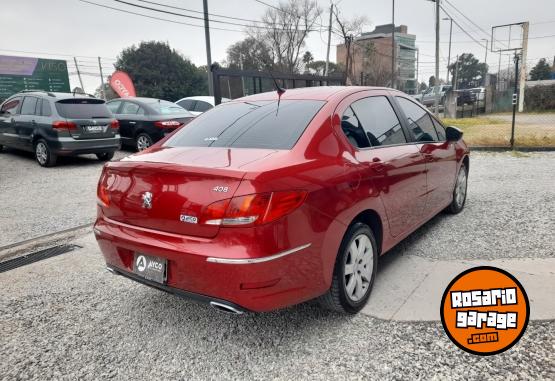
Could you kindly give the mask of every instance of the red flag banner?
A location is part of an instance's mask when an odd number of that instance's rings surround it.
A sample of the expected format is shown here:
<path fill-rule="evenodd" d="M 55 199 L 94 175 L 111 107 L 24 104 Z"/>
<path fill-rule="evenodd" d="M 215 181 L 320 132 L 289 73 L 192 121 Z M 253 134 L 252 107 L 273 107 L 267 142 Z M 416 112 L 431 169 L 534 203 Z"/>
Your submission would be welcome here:
<path fill-rule="evenodd" d="M 128 74 L 124 72 L 120 71 L 115 71 L 112 75 L 110 79 L 110 85 L 115 92 L 122 98 L 131 97 L 135 97 L 136 95 L 135 89 L 132 81 Z"/>

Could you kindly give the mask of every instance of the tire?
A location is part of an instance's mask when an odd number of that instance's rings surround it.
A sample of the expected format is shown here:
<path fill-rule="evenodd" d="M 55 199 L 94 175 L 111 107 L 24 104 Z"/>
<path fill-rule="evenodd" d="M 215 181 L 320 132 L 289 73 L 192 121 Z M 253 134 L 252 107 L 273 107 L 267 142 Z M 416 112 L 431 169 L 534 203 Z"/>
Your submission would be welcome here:
<path fill-rule="evenodd" d="M 96 155 L 98 159 L 98 160 L 103 161 L 108 161 L 112 160 L 114 156 L 114 152 L 107 152 L 103 153 L 97 153 Z"/>
<path fill-rule="evenodd" d="M 2 152 L 4 148 L 4 146 L 0 144 L 0 152 Z"/>
<path fill-rule="evenodd" d="M 135 140 L 135 147 L 138 152 L 145 150 L 153 144 L 153 140 L 152 139 L 148 134 L 144 133 L 139 133 L 141 134 L 138 134 Z"/>
<path fill-rule="evenodd" d="M 39 139 L 35 144 L 34 148 L 35 154 L 35 158 L 39 164 L 43 167 L 52 167 L 56 165 L 57 157 L 49 148 L 47 142 L 43 139 Z"/>
<path fill-rule="evenodd" d="M 363 223 L 357 222 L 350 227 L 345 234 L 339 249 L 335 264 L 331 286 L 327 293 L 319 298 L 320 304 L 325 308 L 335 311 L 351 314 L 356 314 L 365 306 L 370 295 L 377 271 L 377 264 L 378 258 L 376 241 L 373 233 L 369 227 Z M 350 250 L 354 243 L 354 249 L 359 249 L 361 244 L 365 245 L 366 249 L 362 255 L 364 257 L 353 257 L 351 252 L 356 250 Z M 346 274 L 347 265 L 354 261 L 354 266 L 349 266 L 352 270 L 352 275 Z"/>
<path fill-rule="evenodd" d="M 468 169 L 464 163 L 460 167 L 457 177 L 453 192 L 453 198 L 451 203 L 446 209 L 447 212 L 453 214 L 457 214 L 461 212 L 464 208 L 466 200 L 467 190 Z"/>

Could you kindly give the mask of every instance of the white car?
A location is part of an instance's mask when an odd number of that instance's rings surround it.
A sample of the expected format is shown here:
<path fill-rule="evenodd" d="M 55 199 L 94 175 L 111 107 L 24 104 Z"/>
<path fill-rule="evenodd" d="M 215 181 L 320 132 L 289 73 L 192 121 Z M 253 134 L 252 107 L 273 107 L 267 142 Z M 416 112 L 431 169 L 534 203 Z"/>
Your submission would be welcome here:
<path fill-rule="evenodd" d="M 195 96 L 183 98 L 175 102 L 177 104 L 184 108 L 191 113 L 196 116 L 197 116 L 204 112 L 209 110 L 215 106 L 214 97 L 212 96 Z M 222 103 L 230 101 L 230 99 L 226 98 L 222 98 Z"/>

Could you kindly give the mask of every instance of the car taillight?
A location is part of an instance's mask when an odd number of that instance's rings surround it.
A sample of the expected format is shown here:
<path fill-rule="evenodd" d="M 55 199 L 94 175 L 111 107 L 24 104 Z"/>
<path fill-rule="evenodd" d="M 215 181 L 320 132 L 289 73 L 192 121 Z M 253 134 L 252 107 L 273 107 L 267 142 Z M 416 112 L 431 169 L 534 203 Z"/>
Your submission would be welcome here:
<path fill-rule="evenodd" d="M 113 129 L 119 129 L 120 125 L 119 126 L 119 121 L 117 120 L 112 120 L 110 124 L 110 127 Z"/>
<path fill-rule="evenodd" d="M 201 224 L 211 225 L 234 226 L 259 225 L 274 221 L 290 213 L 300 206 L 305 200 L 307 193 L 304 191 L 283 191 L 279 192 L 245 195 L 219 201 L 209 205 L 204 210 L 200 219 Z"/>
<path fill-rule="evenodd" d="M 169 120 L 167 121 L 158 121 L 154 122 L 154 125 L 159 128 L 176 128 L 182 125 L 181 124 L 181 123 L 177 121 L 173 120 Z"/>
<path fill-rule="evenodd" d="M 76 130 L 78 125 L 72 122 L 64 121 L 55 121 L 52 123 L 52 127 L 55 129 L 60 130 Z"/>
<path fill-rule="evenodd" d="M 102 206 L 108 207 L 110 204 L 110 199 L 108 191 L 106 185 L 104 181 L 104 176 L 101 176 L 101 178 L 98 184 L 97 191 L 98 203 Z"/>

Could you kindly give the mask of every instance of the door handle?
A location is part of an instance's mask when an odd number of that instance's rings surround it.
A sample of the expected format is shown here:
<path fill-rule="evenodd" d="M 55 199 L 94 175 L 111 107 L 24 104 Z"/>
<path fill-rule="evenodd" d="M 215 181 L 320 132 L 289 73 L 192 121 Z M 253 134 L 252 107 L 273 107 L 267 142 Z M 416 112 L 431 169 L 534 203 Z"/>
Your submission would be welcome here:
<path fill-rule="evenodd" d="M 137 123 L 133 121 L 130 121 L 129 124 L 134 125 Z"/>

